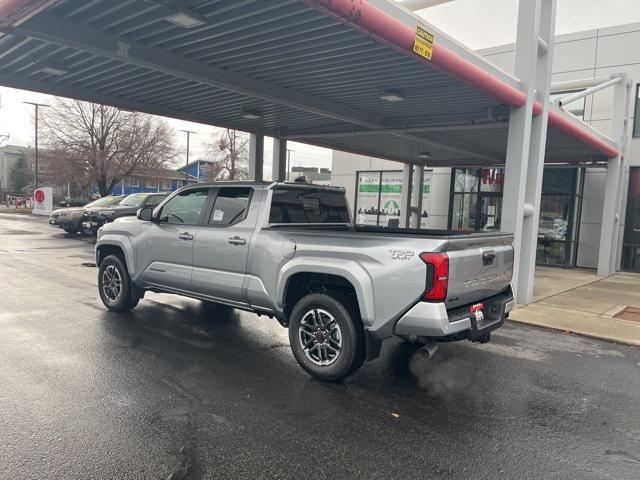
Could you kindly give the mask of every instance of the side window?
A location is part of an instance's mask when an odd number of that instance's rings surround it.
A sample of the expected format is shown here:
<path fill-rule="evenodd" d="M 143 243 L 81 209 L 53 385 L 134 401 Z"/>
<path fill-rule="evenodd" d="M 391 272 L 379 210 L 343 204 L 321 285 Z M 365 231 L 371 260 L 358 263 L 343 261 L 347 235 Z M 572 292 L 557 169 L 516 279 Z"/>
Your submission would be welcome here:
<path fill-rule="evenodd" d="M 348 208 L 344 192 L 335 190 L 307 187 L 300 188 L 290 187 L 278 188 L 273 191 L 269 222 L 274 223 L 350 223 Z"/>
<path fill-rule="evenodd" d="M 159 218 L 160 223 L 175 224 L 197 224 L 203 211 L 208 194 L 208 189 L 189 190 L 185 191 L 174 197 L 162 207 Z"/>
<path fill-rule="evenodd" d="M 221 187 L 215 200 L 210 219 L 208 223 L 211 225 L 231 225 L 240 221 L 245 218 L 252 189 L 244 187 Z"/>
<path fill-rule="evenodd" d="M 146 206 L 150 206 L 154 207 L 158 205 L 165 197 L 155 196 L 151 196 L 145 201 L 144 205 Z"/>

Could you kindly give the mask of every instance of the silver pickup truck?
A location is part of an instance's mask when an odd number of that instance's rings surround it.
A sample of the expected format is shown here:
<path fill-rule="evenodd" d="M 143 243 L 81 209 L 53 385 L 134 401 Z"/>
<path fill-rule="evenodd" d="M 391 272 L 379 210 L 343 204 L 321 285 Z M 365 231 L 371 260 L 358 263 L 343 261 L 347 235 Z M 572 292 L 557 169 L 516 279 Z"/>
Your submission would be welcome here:
<path fill-rule="evenodd" d="M 120 313 L 134 308 L 147 291 L 166 292 L 231 306 L 276 318 L 288 331 L 294 357 L 307 372 L 323 380 L 338 380 L 356 371 L 365 360 L 378 357 L 382 340 L 395 335 L 411 341 L 425 342 L 464 340 L 488 342 L 489 332 L 501 325 L 514 304 L 510 283 L 513 263 L 512 235 L 497 233 L 460 233 L 445 231 L 353 227 L 343 188 L 305 184 L 246 182 L 189 185 L 174 193 L 156 207 L 141 208 L 135 217 L 122 218 L 99 229 L 96 247 L 99 293 L 106 308 Z"/>

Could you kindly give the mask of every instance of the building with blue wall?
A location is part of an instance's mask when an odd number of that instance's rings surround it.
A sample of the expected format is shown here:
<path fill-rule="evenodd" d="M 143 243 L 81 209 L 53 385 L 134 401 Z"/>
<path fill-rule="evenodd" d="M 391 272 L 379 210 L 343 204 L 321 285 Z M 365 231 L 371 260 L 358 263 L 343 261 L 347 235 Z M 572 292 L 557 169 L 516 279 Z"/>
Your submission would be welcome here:
<path fill-rule="evenodd" d="M 172 192 L 180 188 L 186 184 L 187 180 L 184 172 L 170 169 L 147 169 L 143 172 L 138 172 L 127 177 L 123 181 L 116 184 L 112 190 L 112 194 L 117 195 L 127 195 L 135 193 L 164 192 Z M 189 175 L 189 183 L 196 183 L 196 177 Z M 94 192 L 97 193 L 97 187 L 94 187 Z"/>
<path fill-rule="evenodd" d="M 211 174 L 214 161 L 200 159 L 193 162 L 190 162 L 188 166 L 184 166 L 178 169 L 177 172 L 187 173 L 194 178 L 197 183 L 211 181 Z"/>

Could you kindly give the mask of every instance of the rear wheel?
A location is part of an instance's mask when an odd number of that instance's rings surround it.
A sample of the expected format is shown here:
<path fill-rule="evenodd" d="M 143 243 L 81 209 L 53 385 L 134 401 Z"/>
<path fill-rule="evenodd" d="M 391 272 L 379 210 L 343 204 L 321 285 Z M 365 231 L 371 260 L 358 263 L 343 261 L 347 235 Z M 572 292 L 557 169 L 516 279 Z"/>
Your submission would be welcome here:
<path fill-rule="evenodd" d="M 100 265 L 98 281 L 99 293 L 103 304 L 110 310 L 118 312 L 124 312 L 129 311 L 135 307 L 138 303 L 140 299 L 132 297 L 132 292 L 129 275 L 125 265 L 120 257 L 113 255 L 109 255 L 104 259 Z"/>
<path fill-rule="evenodd" d="M 77 229 L 73 228 L 67 228 L 63 229 L 69 234 L 72 235 L 76 233 Z"/>
<path fill-rule="evenodd" d="M 290 315 L 289 336 L 290 343 L 294 356 L 303 369 L 318 379 L 328 381 L 337 381 L 355 372 L 363 363 L 365 356 L 364 332 L 361 320 L 352 302 L 345 296 L 338 293 L 312 293 L 300 299 Z"/>

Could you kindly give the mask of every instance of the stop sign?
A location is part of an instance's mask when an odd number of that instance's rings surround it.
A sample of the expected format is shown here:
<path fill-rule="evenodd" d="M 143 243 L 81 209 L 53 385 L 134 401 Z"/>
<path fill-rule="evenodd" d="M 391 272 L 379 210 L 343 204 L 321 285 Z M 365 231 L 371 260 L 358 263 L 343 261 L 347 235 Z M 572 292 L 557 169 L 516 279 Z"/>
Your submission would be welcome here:
<path fill-rule="evenodd" d="M 43 190 L 37 189 L 39 190 L 36 190 L 34 195 L 36 202 L 40 203 L 44 202 L 45 198 L 45 194 Z"/>

